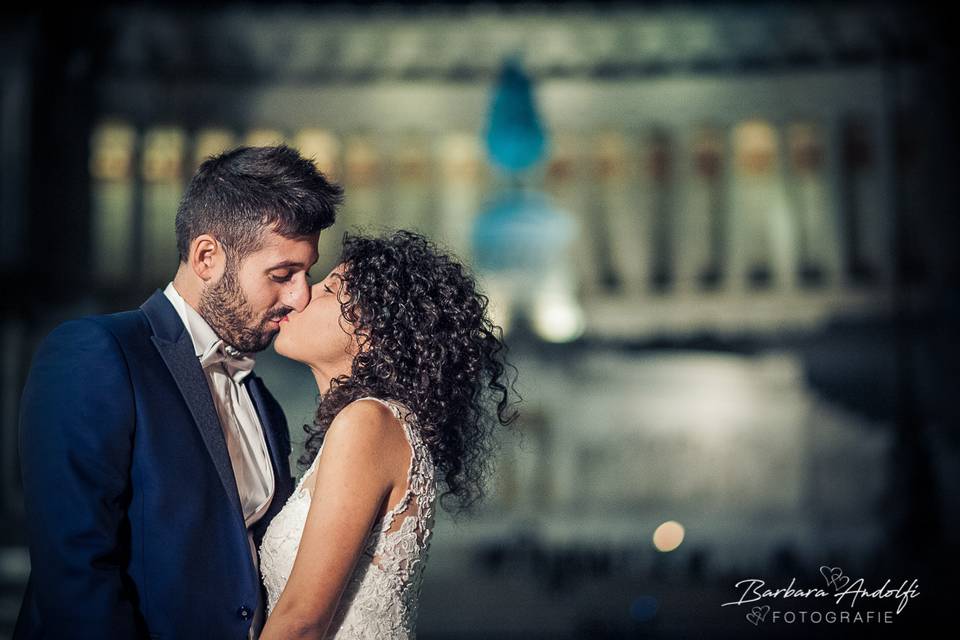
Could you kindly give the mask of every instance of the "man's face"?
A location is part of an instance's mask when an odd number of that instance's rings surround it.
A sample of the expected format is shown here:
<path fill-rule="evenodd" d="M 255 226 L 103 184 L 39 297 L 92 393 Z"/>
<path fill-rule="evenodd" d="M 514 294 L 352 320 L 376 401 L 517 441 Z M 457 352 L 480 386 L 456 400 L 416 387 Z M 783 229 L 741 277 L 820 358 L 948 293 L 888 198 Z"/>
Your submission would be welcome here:
<path fill-rule="evenodd" d="M 250 353 L 264 350 L 279 330 L 279 320 L 294 310 L 302 311 L 310 301 L 311 294 L 307 271 L 318 261 L 317 245 L 319 234 L 299 239 L 286 238 L 270 230 L 266 230 L 260 249 L 247 255 L 240 262 L 228 256 L 224 272 L 220 279 L 206 287 L 201 294 L 198 310 L 223 341 L 241 351 Z"/>

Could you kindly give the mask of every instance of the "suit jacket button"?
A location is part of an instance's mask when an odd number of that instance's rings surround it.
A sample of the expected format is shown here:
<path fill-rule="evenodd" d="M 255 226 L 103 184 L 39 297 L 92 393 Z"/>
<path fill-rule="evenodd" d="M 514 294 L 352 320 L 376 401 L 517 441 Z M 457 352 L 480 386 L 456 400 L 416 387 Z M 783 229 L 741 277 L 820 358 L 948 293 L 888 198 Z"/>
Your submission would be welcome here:
<path fill-rule="evenodd" d="M 251 609 L 247 605 L 243 605 L 238 609 L 237 613 L 240 618 L 244 620 L 251 618 L 252 613 Z"/>

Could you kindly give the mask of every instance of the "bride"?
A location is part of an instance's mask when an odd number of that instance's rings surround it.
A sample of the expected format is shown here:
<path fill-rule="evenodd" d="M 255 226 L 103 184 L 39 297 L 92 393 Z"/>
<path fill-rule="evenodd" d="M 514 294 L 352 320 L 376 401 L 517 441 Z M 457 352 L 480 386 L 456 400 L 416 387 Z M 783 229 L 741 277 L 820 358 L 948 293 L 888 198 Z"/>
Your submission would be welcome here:
<path fill-rule="evenodd" d="M 268 598 L 266 624 L 260 637 L 264 640 L 303 638 L 414 638 L 420 587 L 430 544 L 438 484 L 445 490 L 440 497 L 453 502 L 456 510 L 466 510 L 481 497 L 494 427 L 511 424 L 518 414 L 511 410 L 500 329 L 487 318 L 487 302 L 464 267 L 439 251 L 422 236 L 404 230 L 385 238 L 346 235 L 339 264 L 313 288 L 309 306 L 282 319 L 274 348 L 282 355 L 309 365 L 320 389 L 320 402 L 300 463 L 306 470 L 293 494 L 266 530 L 260 549 L 261 569 Z"/>

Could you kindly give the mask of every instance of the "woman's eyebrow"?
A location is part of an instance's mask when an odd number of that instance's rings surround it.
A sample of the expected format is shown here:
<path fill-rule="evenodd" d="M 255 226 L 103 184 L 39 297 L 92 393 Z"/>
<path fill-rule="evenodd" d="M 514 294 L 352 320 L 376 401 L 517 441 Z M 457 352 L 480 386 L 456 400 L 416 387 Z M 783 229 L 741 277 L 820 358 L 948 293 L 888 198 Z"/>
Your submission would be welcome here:
<path fill-rule="evenodd" d="M 343 280 L 341 275 L 335 272 L 328 275 L 325 281 L 329 283 L 334 291 L 338 291 L 342 288 L 343 284 Z"/>

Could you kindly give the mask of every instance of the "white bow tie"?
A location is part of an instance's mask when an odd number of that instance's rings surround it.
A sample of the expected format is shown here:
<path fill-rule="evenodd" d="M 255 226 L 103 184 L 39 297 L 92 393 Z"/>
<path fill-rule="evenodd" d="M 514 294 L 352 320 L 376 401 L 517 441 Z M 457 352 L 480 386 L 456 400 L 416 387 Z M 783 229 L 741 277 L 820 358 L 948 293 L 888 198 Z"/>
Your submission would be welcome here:
<path fill-rule="evenodd" d="M 206 369 L 222 362 L 231 378 L 238 383 L 251 373 L 255 364 L 255 359 L 251 356 L 240 352 L 230 345 L 225 344 L 223 340 L 219 340 L 212 345 L 207 350 L 200 358 L 201 368 Z"/>

